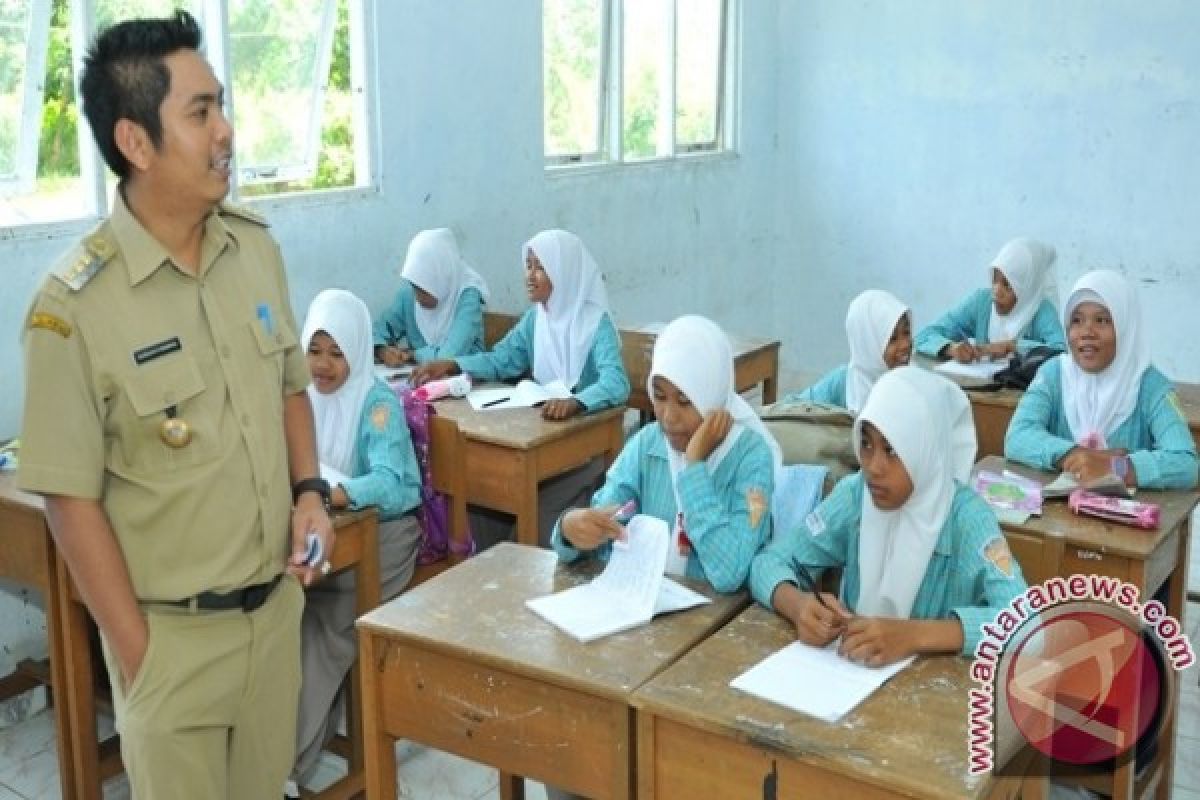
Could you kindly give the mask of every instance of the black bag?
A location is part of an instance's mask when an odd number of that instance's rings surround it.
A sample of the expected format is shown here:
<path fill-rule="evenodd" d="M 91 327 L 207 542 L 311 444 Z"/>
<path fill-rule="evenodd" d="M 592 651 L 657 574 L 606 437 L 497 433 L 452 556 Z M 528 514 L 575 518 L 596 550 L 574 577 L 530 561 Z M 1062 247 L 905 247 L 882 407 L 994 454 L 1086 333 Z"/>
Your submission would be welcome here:
<path fill-rule="evenodd" d="M 1027 389 L 1036 376 L 1038 370 L 1046 362 L 1062 354 L 1061 350 L 1050 346 L 1040 345 L 1032 348 L 1024 354 L 1014 355 L 1007 367 L 995 373 L 992 385 L 980 388 L 993 389 L 1010 388 L 1022 390 Z"/>

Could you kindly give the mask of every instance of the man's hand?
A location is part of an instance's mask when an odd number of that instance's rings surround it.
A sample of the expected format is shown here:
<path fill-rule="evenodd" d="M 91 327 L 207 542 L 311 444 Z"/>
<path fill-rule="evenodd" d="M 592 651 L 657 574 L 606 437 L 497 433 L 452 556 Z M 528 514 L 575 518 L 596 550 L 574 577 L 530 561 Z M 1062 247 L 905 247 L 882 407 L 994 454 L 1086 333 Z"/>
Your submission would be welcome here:
<path fill-rule="evenodd" d="M 327 574 L 329 561 L 337 538 L 333 526 L 319 494 L 312 492 L 306 492 L 300 495 L 292 512 L 292 553 L 286 570 L 300 579 L 303 585 L 307 586 Z M 321 563 L 310 565 L 304 565 L 307 549 L 307 536 L 310 531 L 316 533 L 320 540 L 324 557 Z"/>

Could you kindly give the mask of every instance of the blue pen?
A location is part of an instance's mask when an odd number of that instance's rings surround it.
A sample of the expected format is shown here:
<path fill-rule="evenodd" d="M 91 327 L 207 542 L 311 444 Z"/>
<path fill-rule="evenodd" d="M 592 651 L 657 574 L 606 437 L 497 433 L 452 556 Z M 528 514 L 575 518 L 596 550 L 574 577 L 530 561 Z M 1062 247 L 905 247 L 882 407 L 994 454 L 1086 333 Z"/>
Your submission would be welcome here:
<path fill-rule="evenodd" d="M 274 325 L 273 320 L 269 306 L 265 303 L 259 303 L 256 308 L 256 315 L 265 333 L 269 336 L 274 335 Z"/>

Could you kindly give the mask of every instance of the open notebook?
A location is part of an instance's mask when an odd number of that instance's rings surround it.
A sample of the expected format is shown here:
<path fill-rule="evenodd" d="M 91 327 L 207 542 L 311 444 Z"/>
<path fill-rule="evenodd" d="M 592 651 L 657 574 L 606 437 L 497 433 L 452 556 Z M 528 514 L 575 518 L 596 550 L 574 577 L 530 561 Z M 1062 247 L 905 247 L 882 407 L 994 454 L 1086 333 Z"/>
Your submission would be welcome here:
<path fill-rule="evenodd" d="M 583 643 L 647 623 L 657 614 L 682 610 L 711 602 L 708 598 L 687 588 L 664 576 L 669 540 L 669 528 L 663 520 L 644 515 L 635 515 L 626 526 L 628 546 L 612 548 L 609 560 L 603 572 L 589 583 L 549 595 L 527 600 L 526 607 Z"/>
<path fill-rule="evenodd" d="M 732 681 L 730 686 L 768 701 L 833 723 L 865 699 L 887 680 L 913 662 L 912 656 L 891 665 L 879 668 L 865 667 L 838 655 L 836 641 L 823 649 L 796 641 L 771 655 Z"/>
<path fill-rule="evenodd" d="M 381 364 L 374 364 L 374 372 L 376 377 L 389 384 L 406 379 L 413 373 L 414 366 L 410 364 L 396 367 L 392 367 Z"/>
<path fill-rule="evenodd" d="M 1106 496 L 1125 498 L 1130 498 L 1134 496 L 1134 490 L 1126 485 L 1123 479 L 1112 472 L 1084 482 L 1078 482 L 1070 472 L 1062 472 L 1056 479 L 1042 487 L 1042 497 L 1048 499 L 1068 497 L 1074 489 L 1081 488 L 1094 493 Z"/>
<path fill-rule="evenodd" d="M 521 380 L 514 386 L 492 387 L 472 390 L 466 397 L 474 410 L 493 410 L 528 407 L 539 405 L 550 399 L 563 399 L 572 397 L 570 390 L 560 381 L 553 381 L 543 385 L 531 380 Z"/>

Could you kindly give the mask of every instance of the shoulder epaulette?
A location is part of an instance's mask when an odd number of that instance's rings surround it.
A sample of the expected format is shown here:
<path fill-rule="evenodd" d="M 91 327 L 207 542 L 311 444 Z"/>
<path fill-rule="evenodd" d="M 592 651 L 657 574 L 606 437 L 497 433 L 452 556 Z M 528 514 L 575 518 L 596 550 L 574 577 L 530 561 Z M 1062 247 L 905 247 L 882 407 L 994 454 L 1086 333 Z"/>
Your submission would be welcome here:
<path fill-rule="evenodd" d="M 101 229 L 90 234 L 64 256 L 51 272 L 73 291 L 80 291 L 116 254 L 116 247 Z"/>
<path fill-rule="evenodd" d="M 266 218 L 254 211 L 242 206 L 223 201 L 219 207 L 219 213 L 224 216 L 232 216 L 255 224 L 265 228 L 270 225 Z"/>

